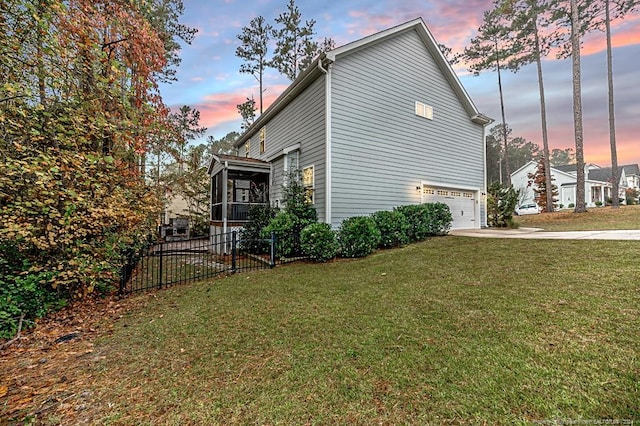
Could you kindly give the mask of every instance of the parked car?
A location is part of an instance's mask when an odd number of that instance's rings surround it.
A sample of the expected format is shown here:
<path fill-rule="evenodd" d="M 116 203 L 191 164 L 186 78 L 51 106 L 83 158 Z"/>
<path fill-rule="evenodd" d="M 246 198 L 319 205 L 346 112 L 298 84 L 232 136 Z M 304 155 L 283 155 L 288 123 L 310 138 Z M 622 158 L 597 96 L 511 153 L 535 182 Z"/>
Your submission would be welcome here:
<path fill-rule="evenodd" d="M 538 214 L 540 211 L 538 205 L 534 203 L 530 203 L 532 204 L 526 204 L 518 206 L 515 210 L 515 214 L 518 215 Z"/>

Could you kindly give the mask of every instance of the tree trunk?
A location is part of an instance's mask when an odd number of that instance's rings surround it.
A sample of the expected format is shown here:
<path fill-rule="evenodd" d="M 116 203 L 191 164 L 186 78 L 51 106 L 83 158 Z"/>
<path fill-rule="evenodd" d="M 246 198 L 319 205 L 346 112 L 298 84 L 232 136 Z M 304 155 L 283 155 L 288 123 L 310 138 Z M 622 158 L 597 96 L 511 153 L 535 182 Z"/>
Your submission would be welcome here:
<path fill-rule="evenodd" d="M 505 167 L 505 173 L 507 180 L 507 186 L 511 186 L 511 181 L 509 161 L 508 150 L 507 132 L 506 123 L 505 113 L 503 92 L 502 87 L 500 67 L 499 52 L 497 42 L 496 43 L 495 49 L 496 57 L 496 65 L 498 80 L 499 91 L 501 111 L 502 125 L 502 131 L 504 151 Z M 501 178 L 501 184 L 503 183 Z"/>
<path fill-rule="evenodd" d="M 580 52 L 580 29 L 579 14 L 577 0 L 571 0 L 571 42 L 573 96 L 574 128 L 577 169 L 577 181 L 575 207 L 574 212 L 579 213 L 586 212 L 585 197 L 585 168 L 583 146 L 582 100 L 581 99 L 581 75 Z"/>
<path fill-rule="evenodd" d="M 262 115 L 263 111 L 263 85 L 264 67 L 261 59 L 261 62 L 259 66 L 259 81 L 260 101 L 260 115 Z"/>
<path fill-rule="evenodd" d="M 605 0 L 605 20 L 607 51 L 607 67 L 608 89 L 609 132 L 610 138 L 611 156 L 612 172 L 612 208 L 619 208 L 619 181 L 617 157 L 615 123 L 614 102 L 612 54 L 610 20 L 610 0 Z"/>
<path fill-rule="evenodd" d="M 545 175 L 545 182 L 546 188 L 552 188 L 552 182 L 550 162 L 550 157 L 548 139 L 546 107 L 541 58 L 539 34 L 537 24 L 537 15 L 533 21 L 534 29 L 535 49 L 535 53 L 537 68 L 540 99 L 540 107 L 543 145 L 543 156 Z M 549 190 L 546 193 L 546 212 L 554 212 L 553 197 L 553 191 Z"/>
<path fill-rule="evenodd" d="M 45 77 L 44 54 L 44 44 L 43 35 L 44 29 L 40 27 L 44 24 L 37 21 L 33 23 L 36 29 L 36 37 L 37 41 L 36 52 L 38 86 L 39 98 L 40 104 L 44 106 L 46 99 L 46 86 Z M 36 6 L 37 20 L 43 20 L 43 16 L 45 12 L 45 6 L 42 1 L 39 1 Z"/>

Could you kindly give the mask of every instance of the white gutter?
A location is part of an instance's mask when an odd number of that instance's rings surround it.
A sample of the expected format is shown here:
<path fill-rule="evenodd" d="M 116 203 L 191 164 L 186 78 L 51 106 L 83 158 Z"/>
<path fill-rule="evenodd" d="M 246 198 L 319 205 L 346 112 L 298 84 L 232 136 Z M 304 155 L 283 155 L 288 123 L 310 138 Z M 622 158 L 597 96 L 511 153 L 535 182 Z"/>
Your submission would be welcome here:
<path fill-rule="evenodd" d="M 322 64 L 322 60 L 318 60 L 318 67 L 325 75 L 325 218 L 324 222 L 331 225 L 332 219 L 332 186 L 331 184 L 332 168 L 331 130 L 331 64 L 325 69 Z"/>

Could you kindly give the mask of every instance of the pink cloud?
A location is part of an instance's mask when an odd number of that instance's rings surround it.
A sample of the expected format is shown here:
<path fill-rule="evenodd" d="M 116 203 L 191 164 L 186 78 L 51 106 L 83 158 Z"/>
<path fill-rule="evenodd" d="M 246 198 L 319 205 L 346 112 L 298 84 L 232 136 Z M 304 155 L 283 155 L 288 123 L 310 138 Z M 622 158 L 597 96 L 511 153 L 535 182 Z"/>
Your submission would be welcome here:
<path fill-rule="evenodd" d="M 246 101 L 246 98 L 251 96 L 252 88 L 241 88 L 232 92 L 220 93 L 205 95 L 200 102 L 193 106 L 200 112 L 201 118 L 200 124 L 208 128 L 215 128 L 221 125 L 240 120 L 240 117 L 237 111 L 237 105 Z M 283 85 L 269 87 L 269 91 L 264 94 L 264 109 L 273 103 L 280 93 L 287 87 Z M 253 92 L 257 92 L 257 88 L 254 88 Z M 254 98 L 257 98 L 254 93 Z"/>
<path fill-rule="evenodd" d="M 612 47 L 621 47 L 640 43 L 640 19 L 630 19 L 618 23 L 612 26 Z M 593 54 L 606 50 L 606 40 L 604 32 L 594 32 L 585 37 L 585 42 L 582 49 L 582 54 L 586 55 Z"/>

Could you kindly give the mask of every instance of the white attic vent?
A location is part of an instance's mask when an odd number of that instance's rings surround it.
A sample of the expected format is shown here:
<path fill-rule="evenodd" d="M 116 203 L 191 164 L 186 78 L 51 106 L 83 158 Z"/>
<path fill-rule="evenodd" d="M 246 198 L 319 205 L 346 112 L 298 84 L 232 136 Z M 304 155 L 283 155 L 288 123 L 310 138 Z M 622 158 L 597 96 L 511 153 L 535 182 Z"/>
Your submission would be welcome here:
<path fill-rule="evenodd" d="M 426 118 L 430 120 L 433 120 L 433 107 L 417 101 L 415 103 L 415 114 L 422 117 Z"/>

